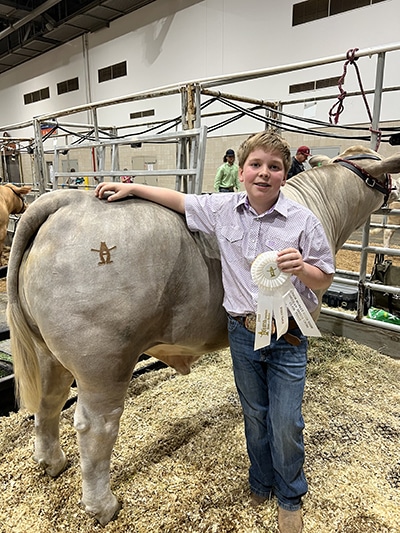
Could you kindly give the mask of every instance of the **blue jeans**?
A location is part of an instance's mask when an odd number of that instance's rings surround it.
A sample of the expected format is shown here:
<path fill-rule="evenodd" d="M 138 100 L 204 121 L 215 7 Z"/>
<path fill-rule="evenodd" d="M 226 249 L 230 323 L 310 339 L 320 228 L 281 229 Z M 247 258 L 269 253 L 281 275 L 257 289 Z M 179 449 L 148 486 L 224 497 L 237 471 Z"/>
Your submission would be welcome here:
<path fill-rule="evenodd" d="M 304 458 L 304 449 L 303 436 L 304 422 L 301 411 L 305 381 L 308 342 L 299 329 L 290 332 L 302 339 L 301 345 L 296 347 L 285 341 L 282 337 L 277 341 L 274 334 L 270 346 L 254 351 L 254 334 L 228 315 L 228 331 L 235 381 L 243 411 L 247 449 L 250 461 L 249 480 L 251 491 L 257 495 L 269 497 L 274 492 L 281 507 L 290 511 L 298 510 L 301 506 L 301 497 L 307 492 L 308 486 L 303 470 Z"/>

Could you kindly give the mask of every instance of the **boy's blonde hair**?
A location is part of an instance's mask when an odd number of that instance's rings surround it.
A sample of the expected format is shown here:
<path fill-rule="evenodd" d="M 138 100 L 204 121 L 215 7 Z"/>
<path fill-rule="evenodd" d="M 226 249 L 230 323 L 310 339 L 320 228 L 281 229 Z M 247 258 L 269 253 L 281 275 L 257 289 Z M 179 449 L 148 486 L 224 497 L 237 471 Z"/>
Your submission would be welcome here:
<path fill-rule="evenodd" d="M 252 152 L 257 149 L 261 149 L 267 152 L 278 152 L 282 159 L 286 175 L 287 174 L 291 165 L 292 159 L 290 151 L 290 147 L 286 140 L 276 133 L 276 132 L 268 130 L 257 133 L 250 136 L 240 145 L 237 154 L 239 167 L 243 168 L 245 161 Z"/>

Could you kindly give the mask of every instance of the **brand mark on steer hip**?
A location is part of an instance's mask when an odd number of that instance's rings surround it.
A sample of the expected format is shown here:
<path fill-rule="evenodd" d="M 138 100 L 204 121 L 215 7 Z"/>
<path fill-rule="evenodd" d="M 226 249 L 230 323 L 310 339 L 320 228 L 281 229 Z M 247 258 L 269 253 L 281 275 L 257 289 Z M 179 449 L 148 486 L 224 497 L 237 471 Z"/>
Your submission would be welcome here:
<path fill-rule="evenodd" d="M 100 247 L 100 249 L 93 249 L 92 247 L 91 251 L 93 251 L 98 252 L 100 256 L 100 260 L 97 265 L 103 265 L 108 264 L 113 262 L 111 259 L 111 253 L 110 255 L 111 250 L 116 249 L 116 245 L 110 248 L 109 249 L 105 242 L 101 242 Z"/>

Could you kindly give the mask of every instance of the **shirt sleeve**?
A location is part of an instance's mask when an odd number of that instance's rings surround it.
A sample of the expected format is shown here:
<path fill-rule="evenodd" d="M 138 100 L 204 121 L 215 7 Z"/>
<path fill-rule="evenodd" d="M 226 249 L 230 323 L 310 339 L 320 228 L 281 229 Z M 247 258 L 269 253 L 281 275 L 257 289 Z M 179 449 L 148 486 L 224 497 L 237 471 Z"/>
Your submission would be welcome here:
<path fill-rule="evenodd" d="M 318 221 L 317 223 L 313 223 L 304 231 L 300 242 L 302 255 L 306 262 L 317 267 L 326 274 L 331 274 L 335 273 L 335 261 L 324 230 L 321 223 Z"/>
<path fill-rule="evenodd" d="M 215 191 L 219 192 L 219 188 L 221 185 L 221 183 L 223 175 L 223 170 L 224 172 L 223 166 L 220 166 L 215 177 L 214 183 L 214 187 Z"/>
<path fill-rule="evenodd" d="M 199 231 L 209 234 L 215 233 L 214 229 L 216 224 L 216 215 L 215 198 L 222 195 L 210 194 L 199 195 L 191 194 L 187 194 L 185 197 L 185 214 L 187 225 L 191 231 Z"/>

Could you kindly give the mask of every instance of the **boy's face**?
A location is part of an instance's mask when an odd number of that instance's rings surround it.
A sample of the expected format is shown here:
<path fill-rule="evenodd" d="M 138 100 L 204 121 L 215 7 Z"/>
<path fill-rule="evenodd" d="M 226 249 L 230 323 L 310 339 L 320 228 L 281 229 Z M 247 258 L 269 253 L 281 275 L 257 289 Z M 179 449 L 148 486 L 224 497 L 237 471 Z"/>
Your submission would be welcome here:
<path fill-rule="evenodd" d="M 250 153 L 245 162 L 243 168 L 239 168 L 239 180 L 244 184 L 251 206 L 260 214 L 269 209 L 277 201 L 281 186 L 285 184 L 286 180 L 286 173 L 284 167 L 282 158 L 279 152 L 267 152 L 260 148 Z"/>

